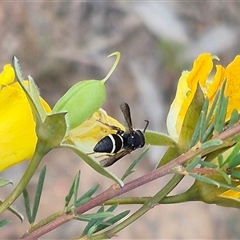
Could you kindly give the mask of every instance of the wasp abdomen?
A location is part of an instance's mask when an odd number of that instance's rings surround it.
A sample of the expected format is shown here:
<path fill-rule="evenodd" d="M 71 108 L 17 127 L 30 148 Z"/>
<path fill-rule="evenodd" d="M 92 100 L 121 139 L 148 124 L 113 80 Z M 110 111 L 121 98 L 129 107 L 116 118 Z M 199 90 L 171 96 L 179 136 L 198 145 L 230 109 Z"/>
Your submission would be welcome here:
<path fill-rule="evenodd" d="M 109 134 L 109 135 L 100 140 L 94 148 L 94 152 L 100 152 L 111 153 L 115 153 L 122 149 L 123 147 L 123 138 L 118 134 Z"/>

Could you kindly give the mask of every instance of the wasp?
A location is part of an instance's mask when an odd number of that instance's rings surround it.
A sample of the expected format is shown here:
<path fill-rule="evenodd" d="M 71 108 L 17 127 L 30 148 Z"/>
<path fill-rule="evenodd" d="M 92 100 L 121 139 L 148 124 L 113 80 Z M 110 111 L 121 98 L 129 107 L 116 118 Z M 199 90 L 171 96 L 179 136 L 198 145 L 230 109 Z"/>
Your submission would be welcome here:
<path fill-rule="evenodd" d="M 110 166 L 126 155 L 138 148 L 142 148 L 145 144 L 144 134 L 149 124 L 149 120 L 145 120 L 146 122 L 145 128 L 141 131 L 142 130 L 134 130 L 132 126 L 131 114 L 129 105 L 126 103 L 121 103 L 120 108 L 126 121 L 127 125 L 126 131 L 124 131 L 118 127 L 106 124 L 107 125 L 114 130 L 116 130 L 116 134 L 110 134 L 101 139 L 95 146 L 93 150 L 98 153 L 108 153 L 109 155 L 108 157 L 100 161 L 100 164 L 104 167 Z"/>

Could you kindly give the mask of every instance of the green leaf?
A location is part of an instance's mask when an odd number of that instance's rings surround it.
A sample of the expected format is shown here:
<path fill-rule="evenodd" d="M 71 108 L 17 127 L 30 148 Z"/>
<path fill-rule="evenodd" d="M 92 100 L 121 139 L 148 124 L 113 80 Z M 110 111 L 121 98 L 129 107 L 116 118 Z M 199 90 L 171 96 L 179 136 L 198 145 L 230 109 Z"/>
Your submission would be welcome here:
<path fill-rule="evenodd" d="M 23 191 L 24 203 L 26 211 L 26 213 L 28 220 L 30 224 L 34 223 L 34 222 L 36 218 L 37 213 L 39 205 L 42 192 L 43 186 L 44 181 L 46 172 L 46 166 L 44 166 L 40 173 L 38 181 L 35 195 L 34 200 L 32 213 L 31 214 L 30 202 L 28 192 L 26 188 Z"/>
<path fill-rule="evenodd" d="M 227 183 L 227 184 L 231 185 L 231 181 L 232 181 L 229 175 L 225 172 L 221 170 L 219 172 L 224 179 Z"/>
<path fill-rule="evenodd" d="M 198 129 L 203 129 L 203 123 L 205 120 L 205 113 L 203 110 L 200 114 L 198 123 L 197 124 L 195 128 L 195 131 L 193 133 L 189 148 L 192 148 L 195 144 L 196 146 L 197 142 L 201 139 L 201 134 L 203 130 L 198 131 L 200 130 Z"/>
<path fill-rule="evenodd" d="M 237 109 L 234 109 L 231 114 L 230 121 L 229 119 L 228 127 L 230 127 L 236 124 L 239 120 L 239 114 Z"/>
<path fill-rule="evenodd" d="M 27 190 L 26 187 L 23 191 L 24 202 L 26 213 L 26 214 L 28 221 L 30 224 L 34 222 L 32 219 L 32 216 L 30 204 L 29 195 Z"/>
<path fill-rule="evenodd" d="M 229 163 L 231 166 L 231 162 L 233 162 L 236 155 L 237 156 L 240 150 L 240 142 L 238 142 L 234 147 L 231 152 L 221 166 L 221 167 L 227 164 L 228 164 L 228 168 L 229 167 Z"/>
<path fill-rule="evenodd" d="M 37 212 L 39 207 L 42 191 L 45 178 L 46 172 L 46 164 L 41 171 L 39 177 L 37 185 L 37 187 L 34 200 L 32 214 L 32 222 L 34 222 L 36 218 Z"/>
<path fill-rule="evenodd" d="M 0 187 L 3 187 L 9 184 L 13 184 L 14 183 L 10 180 L 4 179 L 0 179 Z"/>
<path fill-rule="evenodd" d="M 80 180 L 80 174 L 77 174 L 74 182 L 73 195 L 73 207 L 74 205 L 73 212 L 75 216 L 76 214 L 76 208 L 77 198 L 79 186 Z"/>
<path fill-rule="evenodd" d="M 239 192 L 240 190 L 240 188 L 235 187 L 231 185 L 225 184 L 221 182 L 215 180 L 202 175 L 199 175 L 194 173 L 190 173 L 189 175 L 202 182 L 206 182 L 205 183 L 217 186 L 218 188 L 222 187 L 228 189 L 234 190 Z"/>
<path fill-rule="evenodd" d="M 222 140 L 218 139 L 212 139 L 208 141 L 203 143 L 201 147 L 203 148 L 201 149 L 207 149 L 207 148 L 220 146 L 223 142 Z"/>
<path fill-rule="evenodd" d="M 127 210 L 109 219 L 101 224 L 96 228 L 95 233 L 100 231 L 114 224 L 122 219 L 130 213 L 130 210 Z"/>
<path fill-rule="evenodd" d="M 218 168 L 218 165 L 217 165 L 213 163 L 204 161 L 200 161 L 199 163 L 202 167 L 206 167 L 214 169 Z"/>
<path fill-rule="evenodd" d="M 200 162 L 201 161 L 201 157 L 200 156 L 196 156 L 190 163 L 188 163 L 185 169 L 188 173 L 190 171 L 197 166 Z"/>
<path fill-rule="evenodd" d="M 214 122 L 212 122 L 208 127 L 205 132 L 201 140 L 201 142 L 205 142 L 208 138 L 211 138 L 209 137 L 213 134 L 214 126 Z"/>
<path fill-rule="evenodd" d="M 145 139 L 145 143 L 150 145 L 157 146 L 167 146 L 174 147 L 176 146 L 176 142 L 169 136 L 163 133 L 162 133 L 151 131 L 147 130 L 144 135 Z"/>
<path fill-rule="evenodd" d="M 99 213 L 87 214 L 83 214 L 79 216 L 76 216 L 75 219 L 82 221 L 91 221 L 89 220 L 94 219 L 98 220 L 101 219 L 101 220 L 105 218 L 114 216 L 115 215 L 111 212 L 101 212 Z"/>
<path fill-rule="evenodd" d="M 99 163 L 100 162 L 96 162 L 95 159 L 86 154 L 78 148 L 72 145 L 66 144 L 61 144 L 61 146 L 72 149 L 75 153 L 81 157 L 84 161 L 96 171 L 100 174 L 109 178 L 113 180 L 118 183 L 122 188 L 124 185 L 123 181 L 120 179 L 115 175 L 109 171 L 105 168 L 102 167 Z"/>
<path fill-rule="evenodd" d="M 228 167 L 231 169 L 237 167 L 240 163 L 240 153 L 238 154 L 232 159 L 230 159 L 232 160 L 228 162 Z"/>
<path fill-rule="evenodd" d="M 204 96 L 200 86 L 198 85 L 194 96 L 190 105 L 189 106 L 184 119 L 179 137 L 178 143 L 180 151 L 182 152 L 186 152 L 189 148 L 191 144 L 192 137 L 195 130 L 195 128 L 198 122 L 204 101 Z"/>
<path fill-rule="evenodd" d="M 226 80 L 225 80 L 222 85 L 220 91 L 219 99 L 218 104 L 216 110 L 214 121 L 214 130 L 216 133 L 220 133 L 223 129 L 224 128 L 226 115 L 228 103 L 228 98 L 224 96 L 224 93 L 226 84 Z"/>
<path fill-rule="evenodd" d="M 5 226 L 6 224 L 10 223 L 10 221 L 6 219 L 2 220 L 0 222 L 0 228 Z"/>
<path fill-rule="evenodd" d="M 8 210 L 20 219 L 21 223 L 22 222 L 24 218 L 22 214 L 17 210 L 13 207 L 11 206 L 10 206 L 6 209 Z M 1 201 L 0 199 L 0 206 L 3 202 L 2 199 Z"/>
<path fill-rule="evenodd" d="M 83 204 L 86 200 L 87 199 L 88 201 L 97 190 L 99 188 L 99 184 L 97 184 L 95 185 L 85 193 L 77 200 L 75 204 L 76 204 L 76 207 L 78 207 Z"/>
<path fill-rule="evenodd" d="M 217 158 L 218 160 L 218 164 L 219 168 L 222 168 L 223 164 L 224 159 L 223 161 L 223 155 L 222 154 L 218 154 Z"/>
<path fill-rule="evenodd" d="M 125 172 L 121 178 L 122 181 L 128 176 L 132 173 L 135 171 L 133 170 L 135 166 L 139 163 L 139 161 L 143 159 L 143 157 L 147 152 L 149 150 L 149 146 L 146 148 L 145 148 L 139 156 L 139 157 L 134 160 Z"/>
<path fill-rule="evenodd" d="M 99 221 L 95 219 L 91 219 L 86 226 L 83 231 L 81 236 L 87 235 L 88 233 L 93 231 L 94 233 L 94 229 L 95 230 L 97 226 L 95 224 Z M 104 207 L 102 205 L 97 212 L 98 213 L 100 213 L 104 211 Z"/>
<path fill-rule="evenodd" d="M 216 110 L 217 105 L 220 95 L 220 90 L 218 90 L 215 96 L 212 104 L 209 111 L 208 112 L 207 118 L 206 121 L 206 125 L 210 125 L 209 124 L 212 118 L 214 113 Z M 206 130 L 206 127 L 205 128 Z"/>
<path fill-rule="evenodd" d="M 103 223 L 103 220 L 107 217 L 101 217 L 103 218 L 95 219 L 91 219 L 85 228 L 82 233 L 82 237 L 83 236 L 87 234 L 89 236 L 90 236 L 96 231 L 98 226 Z M 116 209 L 118 205 L 113 205 L 109 207 L 105 212 L 107 212 L 111 213 Z M 104 208 L 103 206 L 96 212 L 98 213 L 102 213 L 104 212 Z"/>
<path fill-rule="evenodd" d="M 236 171 L 234 169 L 231 173 L 231 177 L 234 178 L 240 179 L 240 171 Z"/>
<path fill-rule="evenodd" d="M 67 208 L 69 204 L 74 193 L 75 188 L 74 190 L 74 188 L 76 184 L 75 183 L 76 181 L 80 181 L 80 170 L 75 177 L 70 189 L 69 188 L 69 192 L 68 194 L 65 198 L 65 211 L 68 211 Z"/>

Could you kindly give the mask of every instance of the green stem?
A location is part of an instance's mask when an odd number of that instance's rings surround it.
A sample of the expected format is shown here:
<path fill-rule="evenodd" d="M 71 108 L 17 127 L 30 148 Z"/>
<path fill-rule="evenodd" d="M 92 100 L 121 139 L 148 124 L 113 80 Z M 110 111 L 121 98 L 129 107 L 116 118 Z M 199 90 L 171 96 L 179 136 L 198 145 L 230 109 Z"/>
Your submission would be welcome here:
<path fill-rule="evenodd" d="M 31 179 L 41 160 L 46 153 L 50 151 L 50 149 L 46 149 L 46 147 L 38 141 L 36 148 L 35 153 L 29 164 L 27 169 L 16 187 L 0 206 L 0 214 L 4 212 L 19 196 L 23 191 L 24 190 Z"/>
<path fill-rule="evenodd" d="M 186 192 L 179 194 L 171 196 L 167 196 L 157 203 L 162 204 L 173 204 L 186 202 L 193 201 L 197 201 L 197 194 L 192 191 L 187 190 Z M 106 205 L 117 205 L 115 204 L 122 205 L 134 205 L 139 204 L 143 205 L 144 204 L 152 198 L 153 197 L 129 197 L 125 198 L 115 198 L 108 201 L 103 204 Z"/>
<path fill-rule="evenodd" d="M 166 184 L 164 188 L 161 189 L 156 195 L 145 202 L 143 206 L 128 218 L 116 226 L 109 230 L 100 234 L 94 235 L 96 236 L 91 236 L 91 240 L 103 239 L 110 238 L 123 229 L 139 218 L 152 208 L 155 205 L 165 198 L 167 194 L 169 194 L 177 185 L 182 179 L 184 176 L 177 174 L 175 174 L 170 181 Z"/>

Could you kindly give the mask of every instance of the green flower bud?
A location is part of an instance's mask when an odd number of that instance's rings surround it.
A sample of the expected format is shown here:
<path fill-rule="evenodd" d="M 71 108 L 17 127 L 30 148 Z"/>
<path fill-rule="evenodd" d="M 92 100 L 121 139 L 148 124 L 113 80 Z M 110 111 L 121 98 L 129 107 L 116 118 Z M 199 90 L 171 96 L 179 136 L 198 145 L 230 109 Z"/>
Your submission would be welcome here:
<path fill-rule="evenodd" d="M 90 117 L 101 107 L 105 100 L 106 94 L 106 90 L 103 81 L 95 80 L 86 80 L 77 83 L 66 92 L 59 100 L 53 108 L 53 112 L 58 112 L 67 111 L 67 121 L 69 130 L 73 129 L 81 124 Z"/>
<path fill-rule="evenodd" d="M 68 126 L 68 131 L 78 126 L 93 115 L 102 105 L 104 103 L 106 96 L 106 91 L 104 83 L 110 76 L 115 69 L 120 59 L 120 52 L 116 52 L 108 56 L 112 56 L 116 55 L 116 59 L 113 66 L 107 75 L 103 80 L 86 80 L 79 82 L 70 88 L 59 100 L 54 107 L 52 111 L 54 113 L 66 111 L 64 112 L 68 112 L 66 117 Z"/>

